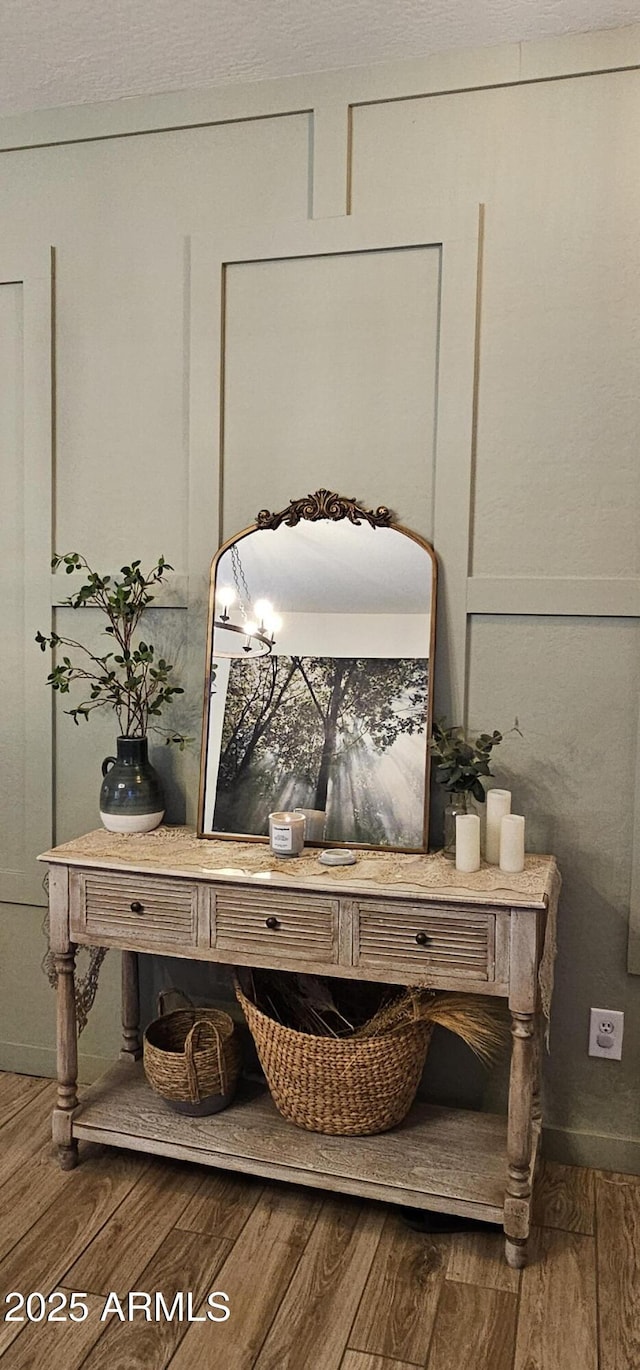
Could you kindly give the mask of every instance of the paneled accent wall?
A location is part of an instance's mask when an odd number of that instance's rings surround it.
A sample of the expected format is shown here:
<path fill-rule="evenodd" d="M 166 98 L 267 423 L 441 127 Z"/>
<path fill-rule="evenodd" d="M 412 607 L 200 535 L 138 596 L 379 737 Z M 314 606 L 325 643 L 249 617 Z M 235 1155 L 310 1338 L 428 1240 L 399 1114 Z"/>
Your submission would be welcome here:
<path fill-rule="evenodd" d="M 640 1168 L 640 981 L 627 973 L 627 937 L 632 928 L 630 968 L 640 973 L 640 878 L 631 857 L 640 825 L 640 769 L 637 761 L 640 587 L 637 345 L 640 181 L 635 173 L 640 115 L 640 27 L 309 78 L 22 116 L 0 122 L 2 253 L 15 261 L 36 230 L 57 248 L 54 546 L 84 550 L 100 567 L 115 569 L 132 555 L 169 557 L 178 578 L 151 623 L 189 682 L 180 725 L 197 738 L 201 704 L 206 576 L 217 541 L 268 508 L 323 484 L 394 509 L 403 521 L 432 537 L 441 562 L 436 710 L 479 727 L 522 728 L 502 745 L 495 772 L 528 817 L 531 845 L 557 851 L 564 874 L 557 995 L 546 1084 L 549 1148 L 569 1159 Z M 59 712 L 55 732 L 55 820 L 59 840 L 97 822 L 98 761 L 114 747 L 110 719 L 79 730 Z M 11 362 L 3 371 L 10 478 L 16 491 L 20 460 L 20 292 L 0 285 L 0 331 Z M 14 1000 L 4 1032 L 14 1062 L 49 1041 L 49 1001 L 31 950 L 28 977 L 32 1010 L 28 1029 Z M 588 1008 L 592 1003 L 626 1011 L 625 1053 L 616 1070 L 586 1056 Z M 440 1095 L 498 1097 L 504 1083 L 499 1071 L 482 1087 L 466 1064 L 433 1050 L 428 1079 Z M 34 763 L 8 741 L 17 801 L 6 828 L 15 869 L 28 775 L 36 776 L 36 809 L 48 784 L 48 761 Z M 174 818 L 194 813 L 198 745 L 181 759 L 158 747 Z M 85 1073 L 112 1048 L 106 1024 L 114 992 L 110 973 L 87 1040 Z M 19 663 L 11 687 L 29 743 L 48 716 L 46 689 L 21 699 Z M 6 614 L 19 655 L 20 629 L 14 578 Z M 49 529 L 44 485 L 29 497 Z M 2 549 L 11 566 L 21 549 L 13 531 Z M 56 576 L 46 592 L 58 606 L 67 588 Z M 4 898 L 37 900 L 27 883 Z M 71 612 L 55 607 L 56 623 L 71 626 Z M 157 963 L 156 982 L 179 972 Z"/>
<path fill-rule="evenodd" d="M 479 267 L 479 210 L 475 205 L 426 214 L 351 216 L 233 237 L 225 251 L 216 240 L 194 240 L 192 259 L 192 354 L 210 360 L 194 372 L 191 390 L 193 466 L 206 466 L 205 452 L 216 450 L 220 481 L 220 539 L 226 538 L 248 522 L 246 491 L 249 480 L 256 510 L 283 507 L 293 495 L 292 471 L 300 491 L 324 486 L 345 491 L 345 473 L 359 473 L 358 498 L 379 503 L 394 462 L 394 506 L 398 517 L 434 542 L 441 557 L 440 632 L 448 647 L 438 662 L 441 698 L 458 715 L 464 708 L 468 537 L 473 442 L 477 284 Z M 212 403 L 210 375 L 221 376 L 218 403 Z"/>
<path fill-rule="evenodd" d="M 0 901 L 40 902 L 42 877 L 34 861 L 34 851 L 51 840 L 52 824 L 52 708 L 44 688 L 48 666 L 34 640 L 37 629 L 47 631 L 50 623 L 49 578 L 52 473 L 52 335 L 51 331 L 52 257 L 48 249 L 3 254 L 0 246 L 0 460 L 1 464 L 0 533 L 0 589 L 2 605 L 2 709 L 0 713 L 0 749 L 2 772 L 0 791 Z"/>

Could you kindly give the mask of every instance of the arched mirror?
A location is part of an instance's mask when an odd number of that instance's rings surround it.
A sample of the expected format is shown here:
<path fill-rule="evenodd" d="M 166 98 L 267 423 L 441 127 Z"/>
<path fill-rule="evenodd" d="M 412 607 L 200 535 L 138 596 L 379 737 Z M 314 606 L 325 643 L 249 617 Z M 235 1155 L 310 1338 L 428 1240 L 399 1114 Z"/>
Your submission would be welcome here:
<path fill-rule="evenodd" d="M 352 500 L 321 490 L 274 514 L 261 510 L 254 524 L 223 545 L 212 564 L 198 829 L 201 837 L 267 839 L 270 811 L 305 809 L 307 843 L 426 851 L 428 830 L 429 758 L 435 625 L 436 561 L 432 548 L 419 536 L 394 523 L 389 509 L 367 510 Z"/>

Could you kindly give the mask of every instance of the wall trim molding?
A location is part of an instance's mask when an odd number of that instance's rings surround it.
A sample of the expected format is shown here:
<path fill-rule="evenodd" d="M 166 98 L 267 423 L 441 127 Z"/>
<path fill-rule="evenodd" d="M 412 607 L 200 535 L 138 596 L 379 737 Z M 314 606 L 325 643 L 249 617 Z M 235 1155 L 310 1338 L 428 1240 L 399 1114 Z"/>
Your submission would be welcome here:
<path fill-rule="evenodd" d="M 0 257 L 0 285 L 20 285 L 22 293 L 22 477 L 24 508 L 24 550 L 28 572 L 24 578 L 22 606 L 22 640 L 25 716 L 28 721 L 24 743 L 24 780 L 23 801 L 26 829 L 22 851 L 0 870 L 0 900 L 10 903 L 37 905 L 42 902 L 42 874 L 35 861 L 35 854 L 51 844 L 53 828 L 53 701 L 47 698 L 45 663 L 35 642 L 35 633 L 50 624 L 51 616 L 47 579 L 52 519 L 55 426 L 53 408 L 54 366 L 54 252 L 52 246 L 42 245 Z"/>
<path fill-rule="evenodd" d="M 424 58 L 247 83 L 235 84 L 34 111 L 0 117 L 0 152 L 62 144 L 173 131 L 207 125 L 304 114 L 339 103 L 347 107 L 452 93 L 640 68 L 640 24 L 614 29 L 568 35 L 536 41 L 438 53 Z"/>
<path fill-rule="evenodd" d="M 0 1071 L 4 1071 L 48 1078 L 55 1080 L 57 1072 L 55 1047 L 0 1041 Z M 82 1051 L 82 1039 L 80 1039 L 78 1076 L 80 1084 L 90 1084 L 107 1071 L 113 1064 L 114 1056 L 104 1057 Z"/>
<path fill-rule="evenodd" d="M 621 617 L 640 617 L 640 578 L 578 577 L 555 577 L 551 576 L 529 577 L 486 577 L 472 576 L 467 583 L 467 613 L 474 614 Z"/>
<path fill-rule="evenodd" d="M 543 1126 L 543 1139 L 542 1154 L 547 1159 L 567 1164 L 630 1174 L 640 1174 L 640 1138 L 622 1137 L 585 1131 Z"/>
<path fill-rule="evenodd" d="M 629 910 L 629 924 L 627 969 L 630 974 L 640 975 L 640 702 L 639 700 L 636 739 L 636 757 L 634 791 L 633 829 L 632 844 L 630 903 Z"/>

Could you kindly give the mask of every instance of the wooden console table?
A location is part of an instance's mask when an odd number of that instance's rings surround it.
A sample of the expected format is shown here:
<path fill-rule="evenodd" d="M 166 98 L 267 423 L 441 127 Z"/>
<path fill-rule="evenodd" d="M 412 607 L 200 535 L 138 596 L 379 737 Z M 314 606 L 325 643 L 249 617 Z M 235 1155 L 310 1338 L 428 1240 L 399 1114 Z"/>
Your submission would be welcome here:
<path fill-rule="evenodd" d="M 49 863 L 51 945 L 58 975 L 58 1096 L 52 1126 L 63 1169 L 76 1165 L 80 1138 L 326 1189 L 504 1223 L 507 1262 L 524 1265 L 540 1129 L 540 965 L 549 971 L 559 879 L 553 857 L 528 856 L 523 875 L 507 876 L 492 866 L 463 877 L 443 857 L 361 852 L 355 866 L 329 869 L 320 865 L 313 849 L 290 861 L 273 858 L 264 844 L 199 841 L 188 828 L 161 828 L 150 834 L 118 836 L 101 830 L 47 852 L 41 859 Z M 416 1103 L 401 1127 L 370 1138 L 339 1138 L 304 1132 L 281 1119 L 266 1090 L 247 1089 L 225 1113 L 200 1119 L 177 1115 L 147 1087 L 140 1061 L 138 953 L 256 966 L 500 996 L 508 999 L 512 1020 L 512 1051 L 508 1117 Z M 111 946 L 122 951 L 123 1048 L 118 1063 L 78 1101 L 74 965 L 77 944 Z"/>

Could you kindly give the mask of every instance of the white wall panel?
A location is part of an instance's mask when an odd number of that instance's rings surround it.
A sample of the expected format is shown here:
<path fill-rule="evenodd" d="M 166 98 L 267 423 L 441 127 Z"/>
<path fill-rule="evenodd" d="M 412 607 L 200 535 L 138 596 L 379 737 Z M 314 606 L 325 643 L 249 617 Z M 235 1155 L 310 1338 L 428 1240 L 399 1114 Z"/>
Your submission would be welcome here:
<path fill-rule="evenodd" d="M 11 193 L 12 214 L 3 226 L 3 240 L 21 232 L 21 222 L 33 228 L 33 215 L 59 228 L 73 242 L 77 232 L 89 252 L 94 243 L 109 240 L 129 227 L 151 235 L 168 229 L 176 233 L 208 231 L 214 226 L 286 217 L 307 217 L 310 114 L 302 113 L 145 134 L 29 149 L 16 156 L 0 157 L 0 185 L 3 195 Z"/>
<path fill-rule="evenodd" d="M 640 987 L 637 978 L 625 975 L 633 828 L 633 795 L 640 646 L 640 624 L 632 619 L 528 616 L 484 616 L 471 619 L 469 717 L 474 728 L 509 730 L 516 713 L 524 736 L 508 736 L 494 755 L 495 783 L 513 790 L 513 811 L 526 814 L 529 849 L 556 852 L 563 877 L 550 1054 L 545 1060 L 545 1120 L 551 1127 L 573 1129 L 573 1156 L 569 1139 L 563 1156 L 582 1164 L 579 1131 L 637 1139 L 632 1164 L 638 1166 L 637 1142 L 640 1135 Z M 615 1068 L 587 1056 L 589 1010 L 592 1005 L 616 1008 L 626 1013 L 623 1059 Z"/>
<path fill-rule="evenodd" d="M 473 92 L 364 107 L 353 112 L 353 212 L 373 212 L 391 199 L 413 205 L 463 194 L 486 204 L 479 406 L 472 569 L 475 576 L 634 577 L 640 568 L 640 541 L 636 511 L 640 502 L 638 348 L 640 178 L 637 174 L 637 129 L 640 125 L 640 85 L 634 72 L 578 80 Z"/>
<path fill-rule="evenodd" d="M 401 519 L 430 537 L 442 562 L 438 612 L 441 634 L 436 686 L 441 708 L 462 712 L 465 692 L 466 592 L 472 472 L 479 241 L 478 206 L 466 205 L 429 214 L 351 216 L 233 237 L 226 245 L 204 237 L 193 239 L 192 306 L 191 464 L 193 489 L 209 468 L 208 452 L 220 451 L 221 538 L 250 523 L 260 508 L 285 506 L 293 496 L 290 472 L 295 471 L 297 492 L 325 486 L 372 503 L 387 503 Z M 391 479 L 396 494 L 390 500 L 385 492 Z"/>
<path fill-rule="evenodd" d="M 390 194 L 405 203 L 421 203 L 426 195 L 457 195 L 462 185 L 486 204 L 473 543 L 470 552 L 469 609 L 484 613 L 638 615 L 640 467 L 637 458 L 640 405 L 638 362 L 640 302 L 640 248 L 637 232 L 640 204 L 636 130 L 640 122 L 640 84 L 634 71 L 592 77 L 368 106 L 354 110 L 351 177 L 354 210 L 374 211 Z M 629 969 L 640 971 L 640 859 L 636 857 L 632 882 Z M 633 848 L 639 850 L 640 762 L 629 791 L 629 810 L 637 811 Z M 622 722 L 631 729 L 633 756 L 637 752 L 637 706 Z M 561 60 L 562 45 L 549 45 L 544 62 Z"/>
<path fill-rule="evenodd" d="M 4 702 L 0 718 L 0 758 L 3 780 L 0 789 L 0 900 L 42 903 L 41 875 L 34 859 L 51 838 L 51 705 L 44 686 L 48 667 L 33 639 L 39 627 L 46 632 L 50 622 L 49 575 L 52 462 L 51 431 L 51 253 L 45 249 L 39 253 L 25 252 L 11 261 L 0 254 L 0 598 L 3 616 L 2 686 Z"/>
<path fill-rule="evenodd" d="M 47 251 L 44 299 L 32 309 L 34 284 L 24 309 L 24 372 L 31 399 L 25 410 L 25 447 L 33 448 L 33 424 L 44 415 L 48 468 L 29 479 L 29 499 L 44 515 L 37 537 L 29 520 L 18 565 L 28 578 L 25 589 L 13 566 L 2 603 L 18 608 L 23 587 L 31 596 L 26 642 L 29 650 L 26 699 L 19 676 L 0 728 L 1 761 L 12 746 L 12 766 L 24 769 L 26 790 L 13 783 L 0 794 L 8 809 L 3 841 L 13 846 L 0 890 L 5 901 L 0 924 L 2 975 L 13 988 L 2 996 L 0 1066 L 36 1071 L 52 1069 L 51 1013 L 55 1002 L 39 965 L 46 946 L 40 934 L 42 911 L 18 910 L 16 900 L 44 903 L 43 870 L 31 858 L 51 844 L 51 792 L 55 795 L 55 834 L 60 841 L 97 824 L 101 759 L 114 750 L 115 720 L 106 713 L 80 730 L 65 714 L 69 699 L 56 700 L 55 781 L 52 772 L 52 699 L 45 680 L 51 661 L 33 643 L 34 630 L 49 628 L 52 600 L 59 603 L 73 587 L 63 574 L 51 585 L 52 520 L 57 548 L 82 550 L 99 569 L 113 571 L 134 555 L 148 559 L 162 552 L 176 565 L 183 607 L 189 582 L 193 585 L 193 689 L 173 718 L 195 741 L 189 755 L 159 745 L 154 757 L 166 780 L 169 818 L 184 821 L 186 792 L 196 792 L 204 662 L 204 627 L 197 617 L 197 582 L 203 583 L 217 542 L 216 471 L 207 485 L 213 500 L 196 500 L 197 528 L 190 520 L 188 453 L 189 299 L 185 236 L 195 228 L 220 229 L 249 219 L 304 218 L 308 211 L 309 116 L 304 115 L 83 145 L 50 147 L 0 159 L 0 196 L 3 206 L 0 280 L 20 281 L 43 234 L 57 245 L 55 518 L 51 509 L 51 372 L 50 263 Z M 92 1075 L 116 1045 L 118 1030 L 118 966 L 102 974 L 100 998 L 80 1047 L 83 1078 Z M 168 607 L 155 614 L 149 630 L 184 678 L 188 675 L 185 608 L 173 612 L 171 596 L 161 598 Z M 73 636 L 94 638 L 93 615 L 56 612 L 55 626 Z M 24 812 L 30 857 L 27 881 L 15 851 Z M 46 369 L 35 367 L 33 341 L 45 328 Z M 0 385 L 8 390 L 12 374 L 7 363 Z M 9 305 L 0 297 L 6 336 Z M 17 550 L 5 543 L 8 561 Z"/>
<path fill-rule="evenodd" d="M 280 508 L 291 498 L 322 486 L 377 503 L 393 503 L 398 515 L 432 537 L 440 253 L 437 248 L 412 248 L 237 264 L 227 269 L 225 351 L 224 536 L 245 525 L 263 505 Z"/>
<path fill-rule="evenodd" d="M 137 556 L 151 565 L 161 552 L 179 572 L 187 568 L 188 546 L 187 511 L 184 496 L 187 478 L 183 409 L 184 333 L 184 290 L 181 240 L 158 227 L 151 251 L 147 236 L 112 224 L 89 244 L 66 242 L 57 255 L 58 452 L 54 541 L 57 552 L 79 550 L 101 570 L 113 570 Z"/>

